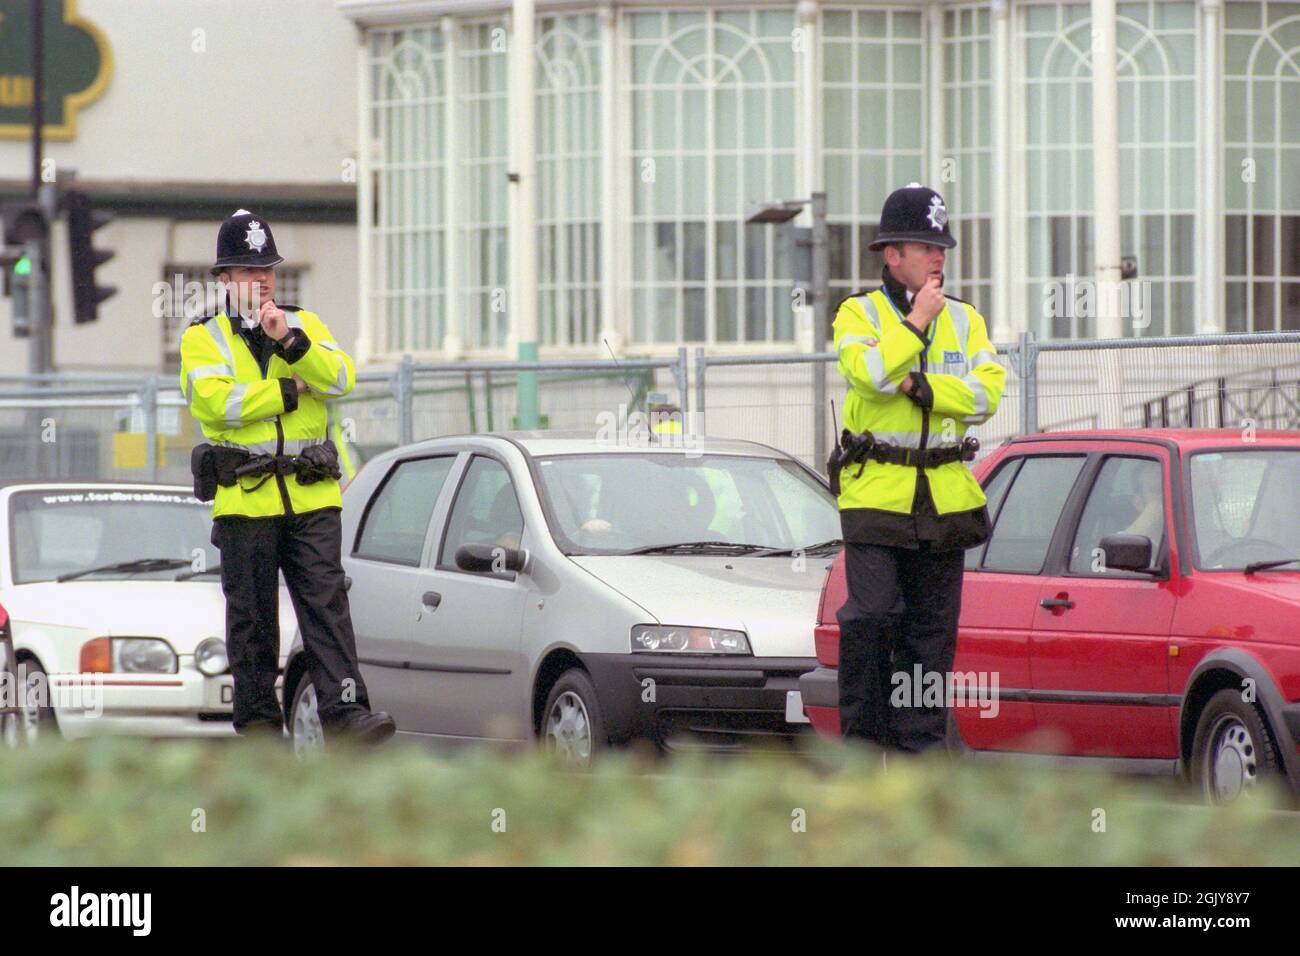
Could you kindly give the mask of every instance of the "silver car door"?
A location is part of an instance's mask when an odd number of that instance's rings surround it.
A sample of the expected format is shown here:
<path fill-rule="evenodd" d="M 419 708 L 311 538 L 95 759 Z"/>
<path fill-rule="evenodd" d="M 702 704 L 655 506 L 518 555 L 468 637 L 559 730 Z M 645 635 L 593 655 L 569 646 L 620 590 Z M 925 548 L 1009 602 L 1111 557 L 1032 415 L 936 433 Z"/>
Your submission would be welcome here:
<path fill-rule="evenodd" d="M 347 568 L 352 581 L 349 597 L 359 656 L 372 708 L 390 712 L 401 731 L 415 729 L 423 689 L 409 670 L 414 630 L 419 625 L 420 599 L 424 578 L 420 567 L 441 497 L 456 464 L 457 454 L 400 460 L 370 496 Z"/>
<path fill-rule="evenodd" d="M 520 624 L 529 586 L 527 576 L 510 572 L 467 572 L 455 567 L 454 554 L 462 544 L 481 544 L 505 548 L 520 548 L 524 529 L 517 493 L 506 464 L 485 453 L 474 453 L 459 478 L 455 496 L 429 553 L 432 567 L 422 573 L 428 604 L 437 606 L 415 627 L 411 663 L 426 691 L 413 729 L 460 738 L 526 739 L 531 732 L 524 719 L 526 708 L 527 665 L 523 657 Z"/>

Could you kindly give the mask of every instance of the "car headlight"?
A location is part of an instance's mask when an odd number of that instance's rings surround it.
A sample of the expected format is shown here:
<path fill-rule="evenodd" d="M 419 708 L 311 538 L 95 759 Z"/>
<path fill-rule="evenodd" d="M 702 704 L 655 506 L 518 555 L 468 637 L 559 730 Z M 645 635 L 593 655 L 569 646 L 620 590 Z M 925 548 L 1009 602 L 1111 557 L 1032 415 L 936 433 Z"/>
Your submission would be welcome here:
<path fill-rule="evenodd" d="M 195 650 L 195 667 L 206 676 L 215 676 L 225 673 L 229 668 L 229 662 L 225 642 L 221 638 L 212 637 L 201 642 Z"/>
<path fill-rule="evenodd" d="M 113 638 L 112 643 L 113 671 L 125 673 L 175 673 L 177 669 L 177 656 L 168 643 L 160 639 L 142 638 Z"/>
<path fill-rule="evenodd" d="M 749 655 L 751 651 L 745 631 L 700 627 L 652 625 L 637 625 L 631 629 L 631 651 L 675 652 Z"/>

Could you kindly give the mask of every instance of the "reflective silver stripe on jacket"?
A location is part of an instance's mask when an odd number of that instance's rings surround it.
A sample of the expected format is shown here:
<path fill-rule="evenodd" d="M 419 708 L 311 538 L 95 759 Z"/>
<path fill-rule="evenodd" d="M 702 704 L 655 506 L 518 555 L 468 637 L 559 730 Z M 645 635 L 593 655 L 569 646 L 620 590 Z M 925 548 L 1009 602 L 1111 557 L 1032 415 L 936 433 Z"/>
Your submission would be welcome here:
<path fill-rule="evenodd" d="M 877 347 L 870 347 L 863 350 L 863 359 L 869 379 L 877 392 L 884 394 L 897 394 L 898 385 L 886 376 L 882 357 Z M 867 294 L 855 298 L 862 306 L 873 326 L 879 331 L 880 327 L 879 312 L 871 296 Z"/>
<path fill-rule="evenodd" d="M 841 337 L 838 348 L 841 352 L 847 345 L 854 344 L 862 344 L 870 346 L 878 343 L 878 337 L 874 336 L 856 335 L 845 335 Z"/>
<path fill-rule="evenodd" d="M 200 378 L 215 376 L 226 376 L 233 377 L 233 368 L 226 365 L 209 365 L 192 369 L 189 373 L 184 388 L 184 395 L 187 401 L 191 398 L 195 381 Z"/>
<path fill-rule="evenodd" d="M 973 392 L 973 413 L 963 417 L 964 424 L 979 424 L 987 419 L 990 405 L 989 397 L 983 382 L 972 372 L 960 378 Z M 952 316 L 960 350 L 965 357 L 968 345 L 970 328 L 970 320 L 965 304 L 949 298 L 949 311 Z M 996 353 L 982 350 L 969 360 L 972 369 L 985 362 L 996 361 Z"/>
<path fill-rule="evenodd" d="M 854 297 L 863 307 L 871 324 L 878 330 L 880 330 L 880 322 L 878 310 L 874 301 L 870 293 Z"/>
<path fill-rule="evenodd" d="M 216 317 L 204 321 L 203 325 L 209 332 L 222 353 L 227 365 L 233 370 L 235 366 L 233 354 L 223 331 Z"/>
<path fill-rule="evenodd" d="M 972 414 L 965 416 L 963 421 L 967 424 L 978 424 L 983 422 L 988 416 L 990 404 L 988 393 L 983 382 L 973 374 L 968 374 L 961 379 L 973 392 L 973 410 Z"/>
<path fill-rule="evenodd" d="M 948 297 L 947 302 L 949 313 L 953 323 L 959 350 L 965 358 L 969 339 L 970 327 L 970 319 L 964 303 Z"/>
<path fill-rule="evenodd" d="M 347 364 L 341 361 L 338 375 L 335 383 L 324 390 L 325 394 L 336 395 L 341 395 L 346 393 L 347 387 Z"/>
<path fill-rule="evenodd" d="M 241 427 L 242 422 L 242 416 L 241 412 L 243 399 L 248 389 L 248 383 L 237 383 L 232 387 L 227 399 L 224 420 L 226 425 L 233 428 Z"/>

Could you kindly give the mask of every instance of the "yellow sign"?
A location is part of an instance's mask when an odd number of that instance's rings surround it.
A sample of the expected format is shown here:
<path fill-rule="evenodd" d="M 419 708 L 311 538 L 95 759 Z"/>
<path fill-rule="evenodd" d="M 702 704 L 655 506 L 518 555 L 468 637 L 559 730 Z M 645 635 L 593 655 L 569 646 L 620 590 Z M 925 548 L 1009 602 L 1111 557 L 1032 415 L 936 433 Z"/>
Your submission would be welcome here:
<path fill-rule="evenodd" d="M 143 470 L 147 468 L 147 437 L 146 433 L 130 432 L 114 432 L 113 437 L 113 468 L 123 470 Z M 165 435 L 156 435 L 157 441 L 157 462 L 159 469 L 166 464 L 166 450 Z"/>
<path fill-rule="evenodd" d="M 97 99 L 108 85 L 112 70 L 112 55 L 106 38 L 98 27 L 78 15 L 77 0 L 43 0 L 41 7 L 44 18 L 44 137 L 57 140 L 72 140 L 76 134 L 77 111 Z M 31 4 L 26 0 L 0 0 L 0 138 L 26 139 L 31 137 L 30 114 L 34 93 L 31 29 Z"/>

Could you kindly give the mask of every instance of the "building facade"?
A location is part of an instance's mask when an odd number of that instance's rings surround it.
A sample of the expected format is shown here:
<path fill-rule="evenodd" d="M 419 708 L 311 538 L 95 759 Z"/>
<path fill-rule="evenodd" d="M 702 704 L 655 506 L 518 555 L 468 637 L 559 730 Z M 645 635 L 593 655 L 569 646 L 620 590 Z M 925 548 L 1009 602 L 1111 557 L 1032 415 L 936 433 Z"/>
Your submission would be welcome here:
<path fill-rule="evenodd" d="M 45 43 L 56 74 L 67 31 L 96 33 L 103 61 L 94 96 L 44 142 L 45 172 L 63 182 L 75 170 L 75 185 L 116 218 L 95 234 L 95 246 L 115 253 L 97 272 L 97 280 L 118 290 L 100 306 L 97 323 L 73 324 L 65 229 L 59 223 L 53 237 L 54 363 L 62 371 L 172 372 L 178 368 L 178 340 L 191 312 L 211 305 L 194 295 L 196 284 L 210 282 L 217 228 L 236 208 L 249 207 L 267 217 L 286 262 L 279 270 L 279 299 L 316 310 L 349 348 L 357 336 L 356 149 L 355 29 L 328 0 L 237 0 L 227 3 L 187 0 L 147 3 L 136 0 L 49 0 Z M 0 129 L 0 194 L 9 199 L 28 195 L 32 163 L 28 127 Z M 0 373 L 24 374 L 29 367 L 27 342 L 10 334 L 10 300 L 0 298 Z M 18 21 L 0 18 L 0 43 L 29 44 L 25 36 L 4 36 Z M 3 91 L 17 95 L 30 88 L 28 77 L 7 78 Z M 2 63 L 0 74 L 13 74 L 12 64 Z"/>
<path fill-rule="evenodd" d="M 950 259 L 947 287 L 984 311 L 998 342 L 1028 330 L 1041 337 L 1092 337 L 1098 328 L 1086 309 L 1049 307 L 1049 290 L 1093 275 L 1093 234 L 1099 210 L 1116 210 L 1122 255 L 1131 259 L 1145 293 L 1143 313 L 1122 334 L 1154 335 L 1300 329 L 1300 2 L 1285 0 L 1140 0 L 1115 4 L 1118 194 L 1103 203 L 1093 193 L 1092 4 L 1054 0 L 732 3 L 538 2 L 533 49 L 514 46 L 509 3 L 474 0 L 339 0 L 338 9 L 361 28 L 359 143 L 360 350 L 376 361 L 400 355 L 514 357 L 517 336 L 508 302 L 511 215 L 508 197 L 512 127 L 511 58 L 528 57 L 536 79 L 538 335 L 543 357 L 605 354 L 604 341 L 628 353 L 657 353 L 687 344 L 742 351 L 805 349 L 813 344 L 791 280 L 794 266 L 773 228 L 743 224 L 750 204 L 828 192 L 833 298 L 879 281 L 882 261 L 867 249 L 885 195 L 914 179 L 944 192 L 960 243 Z"/>

